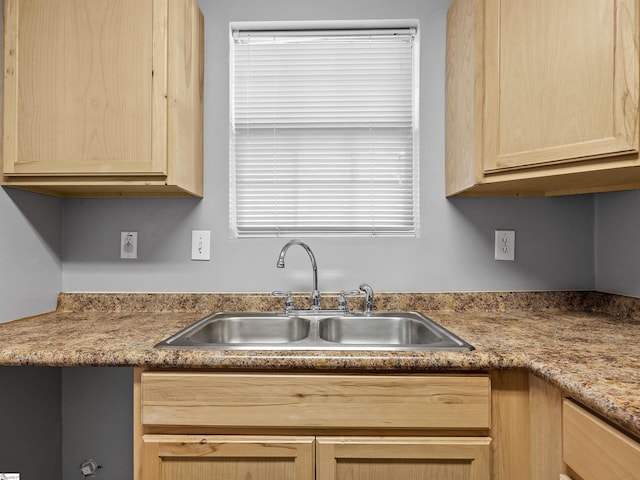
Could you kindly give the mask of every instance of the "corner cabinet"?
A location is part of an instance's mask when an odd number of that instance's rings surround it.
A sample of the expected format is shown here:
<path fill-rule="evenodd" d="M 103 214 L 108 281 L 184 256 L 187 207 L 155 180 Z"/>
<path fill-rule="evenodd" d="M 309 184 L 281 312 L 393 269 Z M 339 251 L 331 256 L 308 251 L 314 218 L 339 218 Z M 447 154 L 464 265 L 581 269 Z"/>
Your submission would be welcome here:
<path fill-rule="evenodd" d="M 454 0 L 447 17 L 446 111 L 446 195 L 552 195 L 640 188 L 639 121 L 639 6 L 637 0 L 566 0 Z"/>
<path fill-rule="evenodd" d="M 485 480 L 490 478 L 491 456 L 489 436 L 491 395 L 489 375 L 341 375 L 319 374 L 243 374 L 196 372 L 138 372 L 136 382 L 135 480 L 197 480 L 206 478 L 280 480 L 400 480 L 419 478 Z"/>
<path fill-rule="evenodd" d="M 202 196 L 203 48 L 204 22 L 196 0 L 5 0 L 3 7 L 3 136 L 1 172 L 3 185 L 61 196 Z"/>

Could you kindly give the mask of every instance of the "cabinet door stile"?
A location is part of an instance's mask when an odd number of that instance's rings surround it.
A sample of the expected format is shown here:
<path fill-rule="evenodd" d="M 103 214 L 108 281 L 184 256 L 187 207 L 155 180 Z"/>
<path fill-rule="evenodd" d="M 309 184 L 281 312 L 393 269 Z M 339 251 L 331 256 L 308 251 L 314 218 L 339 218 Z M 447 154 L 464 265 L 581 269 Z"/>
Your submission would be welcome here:
<path fill-rule="evenodd" d="M 17 61 L 18 53 L 18 7 L 17 0 L 4 0 L 3 7 L 3 80 L 2 86 L 3 92 L 3 146 L 2 150 L 3 158 L 3 167 L 0 173 L 9 174 L 14 172 L 14 166 L 17 161 L 17 128 L 18 106 L 18 65 Z"/>
<path fill-rule="evenodd" d="M 167 148 L 168 71 L 167 59 L 168 47 L 168 0 L 153 0 L 153 21 L 152 85 L 152 114 L 151 153 L 151 167 L 153 171 L 160 171 L 167 175 L 167 158 L 168 153 Z"/>

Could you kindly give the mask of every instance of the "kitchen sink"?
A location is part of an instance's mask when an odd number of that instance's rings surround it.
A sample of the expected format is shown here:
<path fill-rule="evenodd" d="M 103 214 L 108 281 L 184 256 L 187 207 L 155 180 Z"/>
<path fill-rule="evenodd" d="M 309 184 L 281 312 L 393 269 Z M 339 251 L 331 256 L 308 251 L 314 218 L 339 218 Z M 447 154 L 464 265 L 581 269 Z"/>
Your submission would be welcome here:
<path fill-rule="evenodd" d="M 323 310 L 317 311 L 306 310 L 289 313 L 223 312 L 208 316 L 154 346 L 160 349 L 259 350 L 352 350 L 423 351 L 466 351 L 473 350 L 472 346 L 436 323 L 417 312 L 382 312 L 350 313 Z"/>
<path fill-rule="evenodd" d="M 298 341 L 308 336 L 310 320 L 297 317 L 278 315 L 269 315 L 245 313 L 242 314 L 209 318 L 185 337 L 194 344 L 247 344 L 274 343 L 278 344 Z"/>
<path fill-rule="evenodd" d="M 319 329 L 318 334 L 321 339 L 335 343 L 348 344 L 418 345 L 434 344 L 442 340 L 443 336 L 420 319 L 411 318 L 406 316 L 376 314 L 375 316 L 359 317 L 348 316 L 324 318 L 319 321 Z"/>

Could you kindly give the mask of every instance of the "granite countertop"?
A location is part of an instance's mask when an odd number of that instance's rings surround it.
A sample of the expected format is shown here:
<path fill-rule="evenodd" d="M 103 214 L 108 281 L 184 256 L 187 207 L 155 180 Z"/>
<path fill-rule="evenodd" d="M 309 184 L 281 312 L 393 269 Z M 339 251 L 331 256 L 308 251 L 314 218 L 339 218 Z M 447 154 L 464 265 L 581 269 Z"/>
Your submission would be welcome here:
<path fill-rule="evenodd" d="M 473 352 L 397 352 L 211 351 L 157 350 L 153 348 L 156 343 L 214 311 L 231 311 L 279 310 L 283 301 L 261 294 L 60 294 L 58 309 L 54 312 L 0 325 L 0 365 L 95 366 L 142 366 L 160 368 L 207 368 L 225 370 L 377 372 L 479 371 L 523 368 L 545 380 L 636 435 L 640 433 L 640 300 L 594 292 L 520 292 L 516 293 L 448 293 L 376 294 L 376 310 L 418 310 L 476 347 Z"/>

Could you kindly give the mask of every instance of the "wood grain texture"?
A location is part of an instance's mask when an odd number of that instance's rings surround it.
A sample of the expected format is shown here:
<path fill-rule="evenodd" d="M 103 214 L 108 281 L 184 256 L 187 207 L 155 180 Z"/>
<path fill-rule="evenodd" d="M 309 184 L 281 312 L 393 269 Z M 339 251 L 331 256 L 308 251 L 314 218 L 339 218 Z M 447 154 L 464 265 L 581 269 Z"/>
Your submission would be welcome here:
<path fill-rule="evenodd" d="M 562 395 L 560 391 L 548 383 L 529 373 L 529 401 L 531 444 L 530 461 L 531 471 L 530 478 L 538 480 L 557 480 L 560 474 L 564 471 L 562 457 Z"/>
<path fill-rule="evenodd" d="M 316 480 L 419 480 L 428 478 L 454 480 L 485 480 L 489 477 L 490 465 L 490 438 L 404 437 L 317 437 L 317 457 Z"/>
<path fill-rule="evenodd" d="M 140 407 L 141 403 L 141 380 L 143 369 L 138 367 L 134 369 L 133 400 L 133 455 L 134 463 L 133 480 L 142 480 L 142 461 L 144 453 L 143 438 L 143 426 L 141 420 L 141 411 Z"/>
<path fill-rule="evenodd" d="M 219 436 L 159 435 L 147 435 L 143 437 L 145 457 L 142 480 L 181 480 L 185 479 L 202 480 L 214 478 L 233 479 L 314 480 L 314 437 Z"/>
<path fill-rule="evenodd" d="M 562 449 L 564 462 L 584 480 L 625 480 L 639 478 L 640 472 L 640 444 L 585 410 L 570 400 L 566 399 L 563 402 L 563 419 L 562 423 L 563 439 Z"/>
<path fill-rule="evenodd" d="M 168 172 L 168 182 L 180 186 L 198 196 L 203 196 L 203 120 L 204 98 L 204 18 L 195 0 L 169 2 L 168 33 L 168 100 L 166 117 Z"/>
<path fill-rule="evenodd" d="M 447 54 L 447 164 L 446 191 L 448 196 L 547 196 L 635 189 L 640 188 L 640 156 L 637 152 L 639 124 L 638 105 L 640 82 L 638 50 L 640 7 L 638 0 L 595 0 L 588 2 L 577 0 L 510 1 L 492 0 L 474 2 L 461 0 L 453 2 L 449 12 Z M 482 90 L 474 100 L 472 92 L 477 92 L 479 76 Z"/>
<path fill-rule="evenodd" d="M 483 82 L 482 52 L 483 46 L 483 2 L 475 1 L 455 0 L 447 13 L 446 62 L 446 109 L 445 114 L 446 136 L 446 194 L 450 195 L 473 185 L 482 178 L 482 164 L 476 160 L 482 158 L 482 132 Z"/>
<path fill-rule="evenodd" d="M 239 374 L 144 372 L 142 380 L 142 420 L 144 425 L 191 425 L 225 427 L 287 428 L 296 427 L 345 428 L 432 429 L 438 428 L 487 429 L 490 423 L 490 382 L 487 375 L 376 375 L 311 375 Z"/>
<path fill-rule="evenodd" d="M 152 16 L 153 4 L 151 0 L 116 0 L 108 2 L 97 0 L 72 1 L 68 0 L 10 0 L 18 3 L 9 9 L 18 16 L 16 67 L 17 112 L 15 129 L 18 155 L 11 164 L 5 164 L 5 173 L 26 174 L 90 173 L 94 174 L 139 172 L 164 174 L 162 170 L 154 172 L 151 166 L 152 131 L 151 126 Z"/>
<path fill-rule="evenodd" d="M 203 50 L 204 21 L 196 0 L 81 0 L 8 0 L 4 4 L 4 115 L 2 184 L 62 196 L 202 196 Z M 140 186 L 151 185 L 151 189 L 129 188 L 129 184 Z"/>
<path fill-rule="evenodd" d="M 492 455 L 492 480 L 538 480 L 538 477 L 530 477 L 530 429 L 528 372 L 521 370 L 491 372 L 492 392 L 492 419 L 491 436 L 493 440 L 491 445 Z"/>
<path fill-rule="evenodd" d="M 586 6 L 584 0 L 508 0 L 487 0 L 485 15 L 485 61 L 486 67 L 484 168 L 488 171 L 538 164 L 638 152 L 638 95 L 637 6 L 635 0 L 590 0 Z"/>

